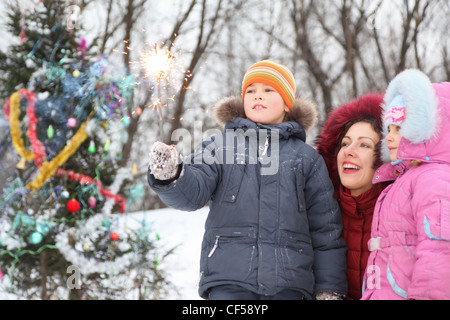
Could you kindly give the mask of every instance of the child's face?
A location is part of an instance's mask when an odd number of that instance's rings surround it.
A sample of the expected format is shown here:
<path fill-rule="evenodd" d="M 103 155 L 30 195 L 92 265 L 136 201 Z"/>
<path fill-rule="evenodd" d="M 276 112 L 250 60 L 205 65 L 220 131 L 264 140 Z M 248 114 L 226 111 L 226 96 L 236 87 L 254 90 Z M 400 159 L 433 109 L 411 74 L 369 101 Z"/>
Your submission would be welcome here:
<path fill-rule="evenodd" d="M 400 133 L 400 127 L 396 125 L 389 125 L 388 129 L 389 133 L 385 138 L 390 154 L 390 158 L 392 162 L 396 161 L 398 160 L 397 156 L 398 148 L 400 144 L 402 137 Z"/>
<path fill-rule="evenodd" d="M 264 124 L 278 124 L 284 122 L 285 113 L 290 111 L 289 110 L 280 94 L 272 87 L 266 84 L 260 83 L 254 83 L 248 86 L 244 94 L 244 110 L 247 118 L 254 122 Z"/>
<path fill-rule="evenodd" d="M 340 149 L 337 156 L 337 162 L 338 172 L 342 185 L 350 190 L 351 196 L 357 196 L 369 190 L 372 186 L 372 181 L 375 171 L 374 167 L 375 157 L 375 149 L 377 144 L 380 140 L 380 136 L 372 127 L 372 125 L 366 122 L 357 122 L 350 127 L 342 140 Z"/>

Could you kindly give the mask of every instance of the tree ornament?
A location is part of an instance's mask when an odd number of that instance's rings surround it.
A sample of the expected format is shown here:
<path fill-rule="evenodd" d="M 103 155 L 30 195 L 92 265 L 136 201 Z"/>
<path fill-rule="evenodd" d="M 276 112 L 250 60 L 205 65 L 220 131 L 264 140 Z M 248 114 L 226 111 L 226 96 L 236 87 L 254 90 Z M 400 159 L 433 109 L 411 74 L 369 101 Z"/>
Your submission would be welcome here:
<path fill-rule="evenodd" d="M 40 243 L 43 239 L 43 235 L 39 232 L 36 231 L 32 233 L 31 234 L 29 237 L 29 242 L 35 245 Z"/>
<path fill-rule="evenodd" d="M 72 74 L 74 76 L 72 77 L 78 78 L 80 75 L 80 71 L 77 69 L 75 69 Z"/>
<path fill-rule="evenodd" d="M 74 213 L 78 211 L 80 207 L 80 203 L 75 199 L 72 199 L 68 201 L 66 206 L 69 212 Z"/>
<path fill-rule="evenodd" d="M 88 150 L 90 153 L 95 153 L 96 151 L 95 144 L 93 140 L 91 140 L 90 143 Z"/>
<path fill-rule="evenodd" d="M 70 117 L 67 122 L 67 127 L 71 128 L 75 128 L 77 124 L 77 122 L 76 118 L 72 117 Z"/>
<path fill-rule="evenodd" d="M 45 236 L 46 235 L 47 235 L 51 228 L 48 222 L 38 222 L 36 225 L 36 231 Z"/>
<path fill-rule="evenodd" d="M 134 163 L 132 167 L 132 174 L 135 175 L 139 173 L 138 168 L 136 163 Z"/>
<path fill-rule="evenodd" d="M 27 37 L 25 31 L 25 26 L 22 26 L 22 29 L 20 35 L 20 43 L 23 44 L 26 42 Z"/>
<path fill-rule="evenodd" d="M 109 138 L 108 138 L 105 143 L 104 147 L 104 151 L 108 152 L 110 148 L 110 144 L 111 142 Z"/>
<path fill-rule="evenodd" d="M 3 277 L 3 273 L 1 269 L 0 270 L 0 281 Z"/>
<path fill-rule="evenodd" d="M 52 125 L 49 125 L 49 126 L 47 130 L 47 135 L 49 139 L 52 139 L 54 135 L 54 129 Z"/>
<path fill-rule="evenodd" d="M 142 113 L 142 108 L 141 107 L 137 107 L 135 111 L 136 115 L 140 116 Z"/>
<path fill-rule="evenodd" d="M 66 198 L 66 199 L 69 198 L 70 195 L 68 191 L 65 190 L 61 192 L 61 197 Z"/>
<path fill-rule="evenodd" d="M 111 228 L 110 227 L 110 222 L 108 218 L 104 218 L 103 221 L 103 226 L 107 229 Z"/>
<path fill-rule="evenodd" d="M 116 241 L 120 238 L 119 237 L 118 233 L 114 232 L 111 234 L 111 240 Z"/>
<path fill-rule="evenodd" d="M 127 127 L 129 126 L 130 122 L 130 117 L 127 115 L 125 115 L 122 120 L 124 126 Z"/>
<path fill-rule="evenodd" d="M 26 158 L 24 157 L 22 157 L 18 164 L 16 166 L 17 169 L 24 170 L 26 169 Z"/>
<path fill-rule="evenodd" d="M 90 249 L 90 244 L 86 242 L 85 242 L 82 247 L 84 251 L 89 251 Z"/>
<path fill-rule="evenodd" d="M 91 209 L 95 208 L 96 204 L 96 198 L 94 196 L 90 196 L 88 200 L 88 205 L 89 203 L 90 208 L 93 208 Z"/>

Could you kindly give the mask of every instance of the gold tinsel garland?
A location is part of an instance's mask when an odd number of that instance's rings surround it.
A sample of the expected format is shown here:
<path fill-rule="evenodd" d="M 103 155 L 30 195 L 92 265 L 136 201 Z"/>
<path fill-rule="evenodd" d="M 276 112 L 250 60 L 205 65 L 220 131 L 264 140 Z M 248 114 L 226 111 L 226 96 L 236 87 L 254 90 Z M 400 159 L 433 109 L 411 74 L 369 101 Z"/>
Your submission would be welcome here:
<path fill-rule="evenodd" d="M 20 156 L 25 159 L 30 161 L 34 159 L 34 153 L 29 151 L 24 148 L 24 143 L 21 137 L 22 132 L 21 132 L 19 119 L 20 113 L 20 100 L 21 100 L 19 91 L 18 91 L 11 95 L 10 100 L 10 112 L 9 116 L 10 124 L 10 131 L 12 139 L 12 143 L 14 147 L 17 151 Z"/>
<path fill-rule="evenodd" d="M 69 157 L 74 154 L 81 144 L 86 140 L 88 136 L 85 130 L 85 128 L 92 115 L 91 113 L 87 120 L 82 124 L 76 133 L 60 153 L 49 162 L 45 161 L 39 169 L 39 175 L 31 182 L 26 187 L 28 190 L 36 190 L 42 187 L 42 186 L 50 177 L 54 175 L 59 167 L 66 162 Z M 35 156 L 34 153 L 25 149 L 23 141 L 21 137 L 22 133 L 20 127 L 20 123 L 19 119 L 20 113 L 20 99 L 19 90 L 10 96 L 10 129 L 13 145 L 21 157 L 29 161 L 33 160 Z"/>

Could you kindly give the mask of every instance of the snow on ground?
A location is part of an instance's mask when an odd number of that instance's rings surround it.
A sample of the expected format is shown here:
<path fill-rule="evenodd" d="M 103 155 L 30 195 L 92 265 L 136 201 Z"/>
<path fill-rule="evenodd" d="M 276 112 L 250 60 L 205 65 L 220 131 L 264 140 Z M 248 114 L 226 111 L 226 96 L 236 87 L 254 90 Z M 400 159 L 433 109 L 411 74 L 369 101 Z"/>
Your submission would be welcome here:
<path fill-rule="evenodd" d="M 176 247 L 175 251 L 164 260 L 160 266 L 166 270 L 167 277 L 177 289 L 179 293 L 173 292 L 166 299 L 194 300 L 201 299 L 198 294 L 199 268 L 201 245 L 204 232 L 204 226 L 209 207 L 205 207 L 195 212 L 184 212 L 169 208 L 165 209 L 154 210 L 129 214 L 132 220 L 140 220 L 144 219 L 151 223 L 151 231 L 159 234 L 161 240 L 156 244 L 163 249 L 170 249 Z"/>

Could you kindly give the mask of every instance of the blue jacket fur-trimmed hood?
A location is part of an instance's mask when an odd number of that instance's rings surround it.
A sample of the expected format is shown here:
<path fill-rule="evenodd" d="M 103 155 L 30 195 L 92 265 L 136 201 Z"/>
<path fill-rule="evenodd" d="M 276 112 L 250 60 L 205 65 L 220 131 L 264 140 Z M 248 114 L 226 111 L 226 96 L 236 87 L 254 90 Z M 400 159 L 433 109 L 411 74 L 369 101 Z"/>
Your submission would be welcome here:
<path fill-rule="evenodd" d="M 149 169 L 148 183 L 166 205 L 185 211 L 195 211 L 209 203 L 209 209 L 201 251 L 199 293 L 201 297 L 208 298 L 208 292 L 211 287 L 230 284 L 237 285 L 262 295 L 273 295 L 285 289 L 298 290 L 309 300 L 319 291 L 330 291 L 345 295 L 347 291 L 346 270 L 346 245 L 341 236 L 342 220 L 338 204 L 333 196 L 333 189 L 324 160 L 313 148 L 305 143 L 305 129 L 312 128 L 317 113 L 313 104 L 299 102 L 291 110 L 283 123 L 276 125 L 261 125 L 248 120 L 243 113 L 243 104 L 240 96 L 220 101 L 215 110 L 216 118 L 225 131 L 205 140 L 183 164 L 180 177 L 169 184 L 156 180 Z M 266 174 L 261 173 L 268 167 L 268 157 L 277 163 L 276 171 Z M 255 157 L 251 150 L 257 150 Z M 224 159 L 233 163 L 223 163 Z M 256 140 L 256 147 L 251 145 Z"/>
<path fill-rule="evenodd" d="M 316 106 L 313 102 L 304 99 L 298 98 L 295 101 L 293 106 L 289 112 L 285 116 L 284 122 L 289 122 L 294 121 L 301 125 L 301 126 L 306 133 L 317 124 L 318 118 L 318 114 Z M 213 109 L 213 114 L 216 121 L 223 129 L 229 121 L 233 121 L 237 118 L 246 118 L 242 98 L 241 96 L 232 96 L 220 100 Z"/>

